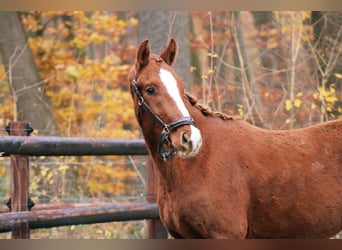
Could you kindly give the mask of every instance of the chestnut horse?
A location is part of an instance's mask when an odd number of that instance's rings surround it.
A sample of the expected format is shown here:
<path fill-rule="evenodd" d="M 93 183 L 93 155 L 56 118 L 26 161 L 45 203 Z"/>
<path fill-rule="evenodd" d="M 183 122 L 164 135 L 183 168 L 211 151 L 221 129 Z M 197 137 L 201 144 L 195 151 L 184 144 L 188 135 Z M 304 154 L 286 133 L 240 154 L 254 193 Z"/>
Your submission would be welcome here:
<path fill-rule="evenodd" d="M 156 168 L 158 187 L 157 199 L 161 219 L 171 235 L 177 238 L 320 238 L 332 237 L 342 230 L 342 120 L 328 122 L 305 128 L 285 131 L 264 130 L 239 119 L 207 109 L 198 104 L 194 98 L 184 92 L 184 85 L 181 79 L 172 68 L 177 52 L 176 40 L 172 39 L 160 55 L 152 54 L 148 40 L 143 41 L 138 48 L 136 59 L 128 78 L 137 119 L 142 130 L 145 141 Z"/>

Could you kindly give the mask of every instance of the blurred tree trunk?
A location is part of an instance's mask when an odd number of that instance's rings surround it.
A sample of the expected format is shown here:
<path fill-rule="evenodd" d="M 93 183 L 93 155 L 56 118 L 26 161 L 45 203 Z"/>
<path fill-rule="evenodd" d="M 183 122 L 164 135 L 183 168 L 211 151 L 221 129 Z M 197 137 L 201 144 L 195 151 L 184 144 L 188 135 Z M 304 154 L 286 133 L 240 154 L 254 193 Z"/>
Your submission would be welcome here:
<path fill-rule="evenodd" d="M 257 31 L 256 38 L 256 43 L 259 50 L 260 56 L 260 62 L 263 68 L 265 74 L 269 73 L 269 78 L 263 78 L 262 84 L 268 87 L 277 87 L 281 88 L 281 86 L 269 86 L 274 82 L 272 78 L 275 75 L 271 73 L 279 69 L 279 62 L 283 59 L 278 55 L 282 55 L 281 51 L 279 51 L 279 46 L 268 46 L 269 43 L 280 42 L 282 40 L 280 36 L 279 28 L 279 24 L 275 21 L 275 17 L 273 11 L 251 11 L 254 21 L 254 25 Z"/>
<path fill-rule="evenodd" d="M 191 90 L 192 80 L 190 69 L 190 63 L 191 59 L 189 39 L 190 25 L 189 21 L 190 17 L 188 12 L 162 11 L 142 11 L 138 13 L 139 22 L 138 37 L 139 42 L 145 39 L 149 39 L 153 53 L 158 54 L 165 48 L 170 38 L 176 38 L 178 45 L 178 53 L 174 68 L 183 80 L 187 90 Z"/>
<path fill-rule="evenodd" d="M 33 128 L 39 131 L 40 134 L 49 135 L 59 135 L 60 132 L 52 110 L 44 92 L 44 85 L 39 76 L 32 53 L 28 44 L 27 39 L 20 17 L 19 13 L 15 12 L 0 12 L 0 54 L 8 75 L 8 79 L 13 95 L 14 100 L 16 103 L 16 108 L 14 118 L 16 120 L 25 120 L 32 123 Z"/>
<path fill-rule="evenodd" d="M 261 86 L 266 88 L 273 92 L 281 91 L 285 88 L 287 76 L 287 72 L 283 72 L 280 70 L 287 67 L 286 57 L 287 52 L 285 52 L 288 45 L 284 43 L 281 32 L 281 26 L 277 20 L 273 11 L 252 11 L 250 12 L 253 17 L 253 23 L 256 32 L 254 41 L 257 49 L 258 59 L 259 64 L 258 71 L 258 75 L 263 75 L 263 77 L 259 78 L 258 82 Z M 277 127 L 274 117 L 266 115 L 272 113 L 276 114 L 273 106 L 264 104 L 264 108 L 265 120 L 264 127 L 271 128 Z M 279 122 L 282 119 L 278 119 Z"/>
<path fill-rule="evenodd" d="M 335 104 L 334 109 L 327 115 L 332 115 L 331 119 L 337 117 L 341 114 L 338 108 L 342 106 L 342 102 L 341 98 L 342 94 L 342 79 L 341 75 L 342 69 L 342 16 L 341 12 L 312 11 L 311 16 L 311 20 L 314 30 L 314 42 L 313 51 L 316 55 L 316 61 L 318 74 L 319 86 L 327 88 L 330 88 L 331 84 L 335 86 L 336 92 L 339 100 Z M 328 118 L 325 116 L 324 120 Z"/>
<path fill-rule="evenodd" d="M 247 45 L 245 37 L 245 32 L 242 21 L 240 12 L 237 11 L 232 14 L 233 21 L 232 26 L 232 31 L 235 45 L 235 49 L 234 56 L 235 65 L 240 68 L 240 75 L 241 76 L 237 75 L 237 82 L 241 82 L 241 85 L 235 89 L 241 89 L 241 91 L 236 92 L 244 97 L 237 97 L 236 100 L 243 100 L 244 112 L 244 119 L 248 120 L 255 125 L 262 126 L 264 122 L 262 116 L 263 105 L 260 98 L 257 82 L 256 82 L 254 69 L 251 61 L 249 57 Z"/>

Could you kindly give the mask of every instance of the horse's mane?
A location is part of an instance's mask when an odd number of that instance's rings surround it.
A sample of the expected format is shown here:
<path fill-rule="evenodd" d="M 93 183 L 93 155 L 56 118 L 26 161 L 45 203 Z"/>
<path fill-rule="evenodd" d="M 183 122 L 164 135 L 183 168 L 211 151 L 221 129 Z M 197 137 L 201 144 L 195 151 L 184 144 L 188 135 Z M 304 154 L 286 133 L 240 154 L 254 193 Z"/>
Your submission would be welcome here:
<path fill-rule="evenodd" d="M 188 93 L 185 93 L 185 95 L 188 99 L 191 105 L 195 107 L 201 111 L 203 115 L 208 116 L 214 117 L 218 117 L 225 121 L 230 120 L 235 120 L 240 119 L 236 116 L 230 116 L 230 115 L 215 111 L 212 111 L 209 107 L 205 107 L 198 103 L 198 100 L 193 96 Z"/>

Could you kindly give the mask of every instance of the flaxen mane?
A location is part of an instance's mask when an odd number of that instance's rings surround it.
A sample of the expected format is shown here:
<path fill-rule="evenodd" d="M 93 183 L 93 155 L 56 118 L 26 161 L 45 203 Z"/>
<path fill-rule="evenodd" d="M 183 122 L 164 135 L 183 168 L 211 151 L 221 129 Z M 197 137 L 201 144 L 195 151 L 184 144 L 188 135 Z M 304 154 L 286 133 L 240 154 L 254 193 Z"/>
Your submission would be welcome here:
<path fill-rule="evenodd" d="M 205 107 L 198 103 L 198 100 L 193 96 L 188 93 L 185 93 L 185 94 L 189 101 L 191 105 L 192 105 L 201 111 L 203 115 L 207 116 L 218 117 L 225 121 L 230 120 L 236 120 L 240 119 L 239 117 L 235 116 L 231 116 L 220 112 L 214 111 L 212 111 L 209 107 Z"/>

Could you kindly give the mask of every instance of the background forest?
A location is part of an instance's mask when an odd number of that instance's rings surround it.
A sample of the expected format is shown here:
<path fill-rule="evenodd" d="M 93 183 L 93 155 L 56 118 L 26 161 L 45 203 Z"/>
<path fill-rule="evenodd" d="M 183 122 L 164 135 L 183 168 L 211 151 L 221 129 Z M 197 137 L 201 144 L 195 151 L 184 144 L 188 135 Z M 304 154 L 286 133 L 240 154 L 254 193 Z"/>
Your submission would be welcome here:
<path fill-rule="evenodd" d="M 162 11 L 117 12 L 53 11 L 4 12 L 0 13 L 0 129 L 0 135 L 7 135 L 4 129 L 11 120 L 28 120 L 35 130 L 32 135 L 126 139 L 142 138 L 133 112 L 131 98 L 128 88 L 127 74 L 133 62 L 137 46 L 141 40 L 148 38 L 155 53 L 161 52 L 170 37 L 175 37 L 180 47 L 174 70 L 184 79 L 187 91 L 198 98 L 201 103 L 221 112 L 240 115 L 244 119 L 260 127 L 271 129 L 291 129 L 310 125 L 329 120 L 342 118 L 342 12 L 299 11 L 184 12 Z M 86 156 L 82 157 L 30 157 L 30 197 L 37 203 L 55 202 L 142 201 L 146 200 L 145 183 L 146 157 L 97 157 Z M 68 227 L 61 229 L 37 230 L 31 232 L 31 238 L 145 238 L 145 222 L 129 222 L 100 225 Z M 9 158 L 0 158 L 0 202 L 6 203 L 9 196 Z M 9 237 L 6 233 L 0 237 Z"/>

